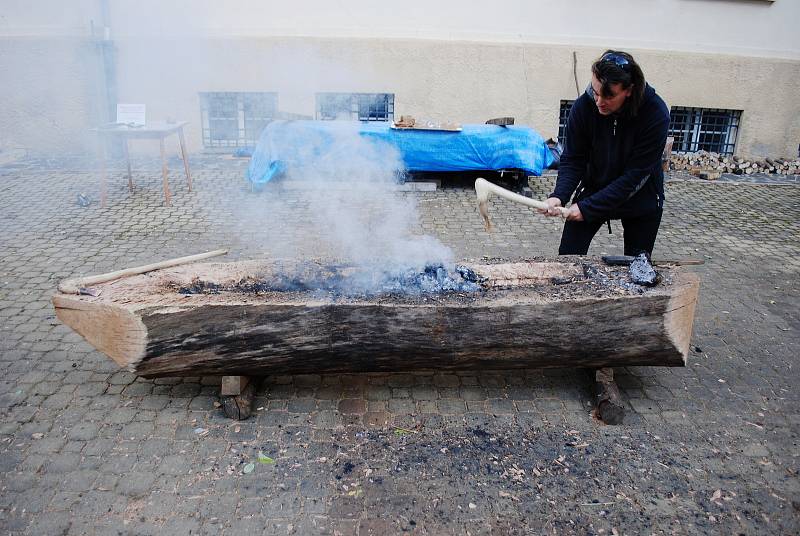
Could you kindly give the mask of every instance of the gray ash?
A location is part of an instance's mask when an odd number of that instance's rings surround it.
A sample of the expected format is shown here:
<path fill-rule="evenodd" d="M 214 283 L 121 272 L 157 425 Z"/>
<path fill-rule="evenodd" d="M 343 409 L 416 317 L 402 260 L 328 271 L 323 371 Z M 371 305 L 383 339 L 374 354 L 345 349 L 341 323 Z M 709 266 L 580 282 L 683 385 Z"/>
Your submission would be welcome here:
<path fill-rule="evenodd" d="M 610 267 L 603 267 L 606 269 L 602 269 L 590 264 L 584 264 L 583 267 L 585 278 L 592 284 L 611 289 L 618 289 L 633 294 L 643 294 L 645 290 L 642 286 L 631 283 L 628 279 L 627 269 L 621 272 L 617 269 Z"/>
<path fill-rule="evenodd" d="M 456 265 L 449 270 L 443 264 L 435 263 L 419 268 L 387 268 L 383 265 L 356 266 L 315 261 L 281 261 L 273 263 L 267 271 L 250 275 L 238 280 L 219 281 L 195 279 L 185 286 L 171 285 L 172 290 L 184 295 L 214 295 L 224 293 L 261 296 L 272 295 L 271 299 L 301 294 L 308 298 L 340 302 L 356 300 L 376 300 L 380 302 L 424 303 L 457 302 L 471 303 L 486 296 L 487 291 L 499 296 L 507 292 L 534 293 L 543 297 L 562 300 L 582 299 L 624 294 L 641 295 L 649 291 L 648 287 L 632 283 L 627 266 L 609 266 L 583 257 L 572 261 L 582 267 L 582 273 L 568 277 L 554 277 L 547 281 L 504 287 L 496 285 L 468 266 Z M 659 274 L 658 280 L 668 284 L 670 279 L 667 274 Z M 520 259 L 513 262 L 535 262 L 539 260 Z"/>
<path fill-rule="evenodd" d="M 217 294 L 223 291 L 243 293 L 298 292 L 318 293 L 333 297 L 420 296 L 460 293 L 476 293 L 483 290 L 483 278 L 467 267 L 457 266 L 451 272 L 441 264 L 425 266 L 423 270 L 401 269 L 391 271 L 375 268 L 356 268 L 351 266 L 335 265 L 322 266 L 314 263 L 301 264 L 289 271 L 272 275 L 263 279 L 244 279 L 232 285 L 220 285 L 196 279 L 190 285 L 178 288 L 177 292 L 184 295 L 197 294 Z"/>
<path fill-rule="evenodd" d="M 650 287 L 655 286 L 660 280 L 660 276 L 654 269 L 645 253 L 641 253 L 634 259 L 629 268 L 630 278 L 633 283 Z"/>
<path fill-rule="evenodd" d="M 184 287 L 180 287 L 177 291 L 178 293 L 186 295 L 193 294 L 219 294 L 223 287 L 217 284 L 201 280 L 197 278 L 193 280 L 191 285 Z"/>

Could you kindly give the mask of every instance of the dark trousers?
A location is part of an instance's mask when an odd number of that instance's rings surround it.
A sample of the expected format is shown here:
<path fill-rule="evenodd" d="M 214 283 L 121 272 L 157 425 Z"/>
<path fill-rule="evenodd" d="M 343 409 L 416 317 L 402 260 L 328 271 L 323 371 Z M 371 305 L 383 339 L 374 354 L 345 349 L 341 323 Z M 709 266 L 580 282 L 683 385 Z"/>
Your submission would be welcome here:
<path fill-rule="evenodd" d="M 621 219 L 623 229 L 624 247 L 624 254 L 634 256 L 645 251 L 650 256 L 652 252 L 662 217 L 662 208 L 658 210 L 639 217 Z M 585 255 L 593 238 L 606 221 L 580 222 L 567 221 L 564 226 L 558 255 Z"/>

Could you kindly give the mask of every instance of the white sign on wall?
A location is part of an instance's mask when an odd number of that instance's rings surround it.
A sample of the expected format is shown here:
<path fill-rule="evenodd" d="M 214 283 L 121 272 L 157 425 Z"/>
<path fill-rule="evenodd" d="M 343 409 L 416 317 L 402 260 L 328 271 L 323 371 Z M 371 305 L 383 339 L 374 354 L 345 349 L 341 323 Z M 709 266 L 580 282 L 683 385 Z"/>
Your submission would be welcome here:
<path fill-rule="evenodd" d="M 117 114 L 116 123 L 131 124 L 139 126 L 145 126 L 146 104 L 117 104 Z"/>

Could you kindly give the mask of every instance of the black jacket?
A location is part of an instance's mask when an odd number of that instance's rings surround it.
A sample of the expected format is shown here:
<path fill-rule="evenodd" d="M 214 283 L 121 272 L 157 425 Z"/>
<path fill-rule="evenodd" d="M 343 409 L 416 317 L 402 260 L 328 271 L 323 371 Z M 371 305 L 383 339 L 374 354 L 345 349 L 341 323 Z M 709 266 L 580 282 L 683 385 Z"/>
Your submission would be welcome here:
<path fill-rule="evenodd" d="M 550 196 L 560 198 L 562 206 L 566 205 L 573 193 L 577 191 L 573 202 L 577 202 L 585 221 L 599 221 L 640 216 L 661 208 L 664 200 L 662 159 L 669 123 L 669 110 L 664 102 L 648 84 L 638 112 L 634 117 L 624 108 L 617 114 L 604 116 L 599 113 L 592 96 L 585 92 L 575 101 L 568 117 L 564 151 L 561 157 L 555 190 Z"/>

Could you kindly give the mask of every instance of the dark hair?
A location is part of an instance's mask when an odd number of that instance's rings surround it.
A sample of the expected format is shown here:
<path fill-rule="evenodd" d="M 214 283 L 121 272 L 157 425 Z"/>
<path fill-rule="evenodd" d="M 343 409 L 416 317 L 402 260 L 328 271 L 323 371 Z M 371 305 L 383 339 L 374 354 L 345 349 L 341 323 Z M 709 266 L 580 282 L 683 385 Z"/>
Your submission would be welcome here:
<path fill-rule="evenodd" d="M 645 80 L 642 70 L 631 55 L 625 52 L 612 50 L 607 50 L 601 57 L 592 64 L 592 72 L 602 85 L 601 93 L 605 96 L 611 94 L 611 84 L 621 83 L 623 89 L 633 88 L 623 108 L 623 112 L 633 116 L 637 114 L 644 96 L 645 86 Z"/>

